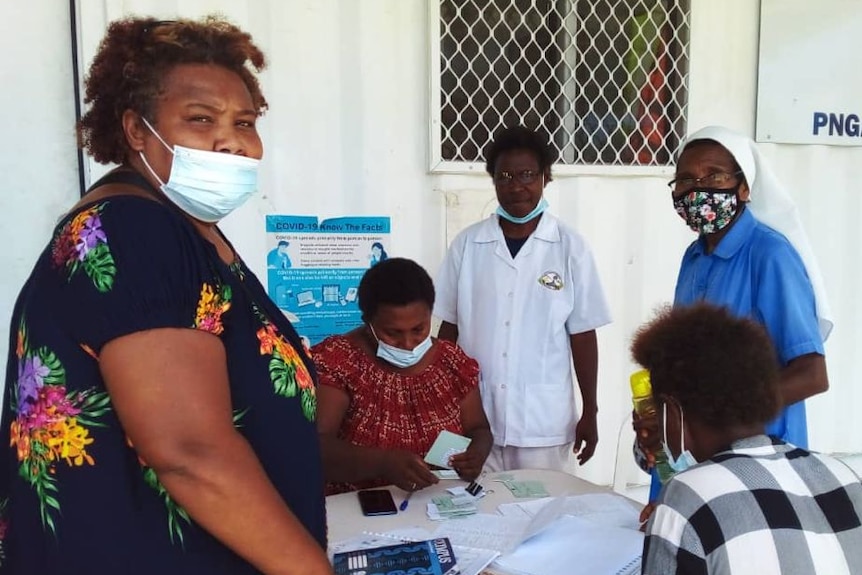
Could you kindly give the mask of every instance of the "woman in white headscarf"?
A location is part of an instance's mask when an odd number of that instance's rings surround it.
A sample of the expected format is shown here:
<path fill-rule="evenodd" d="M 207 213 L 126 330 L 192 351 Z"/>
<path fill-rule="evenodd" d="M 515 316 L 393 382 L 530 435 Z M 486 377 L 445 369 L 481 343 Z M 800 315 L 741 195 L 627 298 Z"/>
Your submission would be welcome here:
<path fill-rule="evenodd" d="M 751 140 L 724 127 L 710 126 L 691 134 L 681 146 L 674 180 L 670 182 L 674 207 L 681 217 L 698 236 L 684 253 L 676 286 L 674 304 L 680 306 L 705 301 L 724 306 L 737 315 L 750 317 L 765 326 L 777 351 L 782 368 L 780 383 L 783 408 L 778 418 L 767 427 L 767 433 L 803 448 L 808 446 L 804 399 L 829 389 L 823 344 L 833 325 L 821 275 L 794 203 Z M 658 496 L 658 485 L 654 475 L 651 502 Z"/>
<path fill-rule="evenodd" d="M 742 172 L 749 192 L 746 206 L 757 221 L 784 235 L 801 258 L 814 293 L 817 319 L 822 341 L 826 341 L 833 326 L 832 315 L 820 270 L 794 202 L 752 140 L 738 133 L 720 126 L 709 126 L 697 131 L 686 139 L 680 149 L 684 150 L 696 142 L 710 141 L 717 142 L 731 154 Z"/>

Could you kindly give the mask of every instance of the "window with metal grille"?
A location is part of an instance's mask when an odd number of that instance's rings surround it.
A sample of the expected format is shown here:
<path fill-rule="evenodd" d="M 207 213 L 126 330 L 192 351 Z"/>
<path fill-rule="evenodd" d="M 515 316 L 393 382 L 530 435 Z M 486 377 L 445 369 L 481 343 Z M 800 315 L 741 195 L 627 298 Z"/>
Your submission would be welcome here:
<path fill-rule="evenodd" d="M 686 128 L 690 0 L 441 0 L 432 2 L 432 26 L 440 24 L 432 52 L 437 70 L 432 107 L 432 168 L 457 168 L 456 163 L 483 161 L 483 149 L 500 127 L 520 124 L 545 130 L 559 153 L 560 164 L 667 166 Z"/>

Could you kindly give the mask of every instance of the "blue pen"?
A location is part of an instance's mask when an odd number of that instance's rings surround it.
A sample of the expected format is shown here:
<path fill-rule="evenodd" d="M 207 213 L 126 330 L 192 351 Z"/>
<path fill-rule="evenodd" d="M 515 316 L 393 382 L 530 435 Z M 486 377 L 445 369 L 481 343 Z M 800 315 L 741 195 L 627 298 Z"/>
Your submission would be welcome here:
<path fill-rule="evenodd" d="M 401 503 L 399 507 L 400 511 L 404 511 L 407 509 L 409 501 L 412 496 L 414 492 L 415 491 L 410 491 Z"/>

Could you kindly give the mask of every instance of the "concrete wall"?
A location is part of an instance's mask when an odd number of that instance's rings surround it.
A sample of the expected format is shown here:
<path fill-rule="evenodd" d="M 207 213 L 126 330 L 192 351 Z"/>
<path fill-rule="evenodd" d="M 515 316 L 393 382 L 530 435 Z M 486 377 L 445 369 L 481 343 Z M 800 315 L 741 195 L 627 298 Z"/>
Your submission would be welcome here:
<path fill-rule="evenodd" d="M 251 32 L 270 58 L 270 68 L 261 78 L 271 109 L 260 124 L 266 148 L 261 194 L 222 225 L 249 264 L 264 278 L 264 215 L 272 213 L 321 215 L 391 215 L 393 254 L 416 259 L 434 273 L 453 234 L 493 210 L 493 189 L 485 174 L 428 174 L 429 29 L 427 0 L 159 1 L 86 0 L 81 13 L 84 57 L 92 53 L 106 22 L 125 13 L 193 16 L 218 10 Z M 674 213 L 665 183 L 669 169 L 607 170 L 561 168 L 547 195 L 554 212 L 579 230 L 591 241 L 616 323 L 600 330 L 600 443 L 596 458 L 577 474 L 596 482 L 611 483 L 618 440 L 625 451 L 630 446 L 631 432 L 622 422 L 630 410 L 627 376 L 633 368 L 626 350 L 635 327 L 650 317 L 655 305 L 671 300 L 679 260 L 692 235 Z M 5 134 L 2 161 L 7 185 L 0 202 L 5 219 L 0 287 L 0 315 L 8 318 L 14 297 L 46 240 L 53 220 L 75 199 L 77 178 L 72 135 L 73 114 L 67 8 L 62 2 L 24 9 L 5 2 L 0 9 L 5 42 L 1 115 Z M 862 347 L 857 327 L 862 321 L 862 309 L 855 296 L 862 288 L 858 257 L 862 152 L 859 148 L 767 145 L 762 146 L 795 196 L 819 257 L 837 321 L 826 351 L 833 389 L 808 403 L 811 446 L 822 451 L 862 452 L 862 422 L 853 407 L 862 404 L 862 367 L 854 356 Z M 716 122 L 754 134 L 759 4 L 752 0 L 693 0 L 689 118 L 691 130 Z M 622 471 L 631 481 L 640 478 L 624 457 Z M 27 49 L 33 38 L 39 38 L 39 49 Z"/>
<path fill-rule="evenodd" d="M 0 243 L 3 247 L 0 253 L 0 369 L 6 366 L 9 321 L 18 291 L 46 244 L 56 219 L 78 198 L 78 172 L 75 152 L 73 80 L 70 33 L 70 18 L 65 4 L 60 2 L 43 3 L 5 2 L 0 5 L 0 87 L 0 123 L 3 135 L 0 150 L 0 170 L 3 186 L 0 196 Z"/>

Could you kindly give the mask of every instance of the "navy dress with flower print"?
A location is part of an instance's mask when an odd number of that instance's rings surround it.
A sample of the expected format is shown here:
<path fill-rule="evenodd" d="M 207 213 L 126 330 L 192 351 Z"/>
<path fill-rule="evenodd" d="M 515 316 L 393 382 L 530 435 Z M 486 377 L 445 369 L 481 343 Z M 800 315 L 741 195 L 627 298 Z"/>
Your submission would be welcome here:
<path fill-rule="evenodd" d="M 132 195 L 112 197 L 83 207 L 62 219 L 22 290 L 13 311 L 2 423 L 3 438 L 0 462 L 0 573 L 52 575 L 87 574 L 205 575 L 258 573 L 254 568 L 199 527 L 163 489 L 155 472 L 140 459 L 123 431 L 99 371 L 98 358 L 102 346 L 113 339 L 142 330 L 165 327 L 199 329 L 218 336 L 225 346 L 235 424 L 251 445 L 272 483 L 300 522 L 325 547 L 325 515 L 321 461 L 315 424 L 316 402 L 314 368 L 291 325 L 268 298 L 258 280 L 241 262 L 228 266 L 175 207 Z M 137 174 L 117 171 L 108 178 L 147 185 Z"/>

